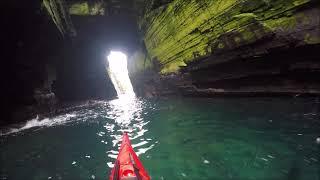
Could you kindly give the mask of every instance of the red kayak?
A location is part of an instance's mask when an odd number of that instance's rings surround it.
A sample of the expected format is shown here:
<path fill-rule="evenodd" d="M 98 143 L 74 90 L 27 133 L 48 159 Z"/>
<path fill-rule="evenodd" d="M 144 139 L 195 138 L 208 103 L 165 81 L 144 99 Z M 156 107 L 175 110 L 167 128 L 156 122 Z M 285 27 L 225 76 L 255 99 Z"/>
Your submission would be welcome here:
<path fill-rule="evenodd" d="M 138 157 L 134 151 L 131 145 L 131 143 L 127 134 L 128 133 L 124 133 L 122 139 L 122 143 L 119 152 L 119 154 L 116 160 L 109 179 L 112 180 L 149 180 L 151 179 Z"/>

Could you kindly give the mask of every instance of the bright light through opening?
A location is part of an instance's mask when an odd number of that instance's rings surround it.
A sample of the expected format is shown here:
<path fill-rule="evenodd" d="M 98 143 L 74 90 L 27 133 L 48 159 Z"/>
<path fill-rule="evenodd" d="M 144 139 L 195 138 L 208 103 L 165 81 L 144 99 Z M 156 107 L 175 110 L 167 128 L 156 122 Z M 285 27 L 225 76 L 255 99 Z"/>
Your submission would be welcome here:
<path fill-rule="evenodd" d="M 114 72 L 127 71 L 127 57 L 124 53 L 116 51 L 111 51 L 107 58 L 108 58 L 109 65 L 109 69 L 113 71 Z"/>
<path fill-rule="evenodd" d="M 109 70 L 108 68 L 109 75 L 112 81 L 117 92 L 119 98 L 124 97 L 132 97 L 135 95 L 132 86 L 128 73 L 127 64 L 127 56 L 123 53 L 119 51 L 111 51 L 107 58 L 109 63 Z"/>

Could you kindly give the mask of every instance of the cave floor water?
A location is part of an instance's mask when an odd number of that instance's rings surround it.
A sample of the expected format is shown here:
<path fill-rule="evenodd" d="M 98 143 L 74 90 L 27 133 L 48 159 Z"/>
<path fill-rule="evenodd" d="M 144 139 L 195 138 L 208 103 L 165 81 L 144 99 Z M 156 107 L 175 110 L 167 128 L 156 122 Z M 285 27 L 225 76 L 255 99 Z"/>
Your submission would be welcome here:
<path fill-rule="evenodd" d="M 228 99 L 173 99 L 152 100 L 136 99 L 131 101 L 115 100 L 108 102 L 99 102 L 95 107 L 80 110 L 41 121 L 35 119 L 30 121 L 23 127 L 19 129 L 11 129 L 11 133 L 1 135 L 1 150 L 0 179 L 102 179 L 108 179 L 109 173 L 116 157 L 121 137 L 123 131 L 128 131 L 131 137 L 134 148 L 154 180 L 177 180 L 181 179 L 200 180 L 248 179 L 263 180 L 318 180 L 320 175 L 320 146 L 315 142 L 320 135 L 319 111 L 320 103 L 315 99 L 240 98 Z"/>

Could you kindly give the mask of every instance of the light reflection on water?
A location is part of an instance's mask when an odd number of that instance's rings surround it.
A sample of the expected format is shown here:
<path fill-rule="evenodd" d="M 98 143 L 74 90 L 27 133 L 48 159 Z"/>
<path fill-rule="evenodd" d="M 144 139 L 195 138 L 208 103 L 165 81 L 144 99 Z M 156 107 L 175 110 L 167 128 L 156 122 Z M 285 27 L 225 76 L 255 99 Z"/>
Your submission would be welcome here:
<path fill-rule="evenodd" d="M 146 121 L 143 117 L 150 105 L 141 99 L 137 98 L 133 95 L 122 95 L 117 99 L 106 102 L 107 101 L 96 102 L 96 105 L 95 109 L 83 109 L 63 115 L 61 115 L 51 118 L 47 118 L 43 120 L 35 119 L 30 120 L 24 125 L 18 128 L 6 128 L 0 130 L 0 135 L 17 135 L 25 133 L 25 131 L 37 131 L 47 127 L 52 127 L 62 125 L 73 125 L 84 122 L 91 123 L 99 123 L 100 128 L 97 128 L 96 135 L 100 143 L 106 147 L 107 156 L 111 158 L 107 163 L 109 167 L 113 167 L 113 163 L 118 154 L 118 150 L 121 144 L 123 132 L 127 132 L 132 141 L 132 145 L 138 156 L 145 153 L 153 148 L 156 143 L 153 138 L 145 137 L 145 133 L 148 132 L 147 126 L 150 121 Z"/>
<path fill-rule="evenodd" d="M 113 138 L 112 142 L 112 146 L 114 149 L 107 151 L 107 155 L 115 160 L 118 154 L 118 150 L 121 144 L 122 138 L 122 134 L 127 131 L 131 140 L 138 140 L 138 142 L 134 144 L 134 142 L 132 145 L 136 152 L 138 156 L 145 153 L 154 147 L 154 143 L 153 143 L 151 138 L 144 137 L 144 135 L 148 130 L 146 125 L 150 122 L 149 121 L 145 121 L 142 116 L 143 109 L 145 105 L 143 101 L 133 96 L 129 95 L 120 96 L 118 99 L 113 100 L 108 103 L 109 106 L 106 118 L 113 120 L 114 121 L 108 122 L 103 126 L 105 129 L 108 136 Z M 108 162 L 108 167 L 113 167 L 113 162 Z M 105 141 L 103 140 L 100 142 L 105 143 Z"/>
<path fill-rule="evenodd" d="M 114 161 L 117 155 L 121 137 L 123 131 L 129 131 L 135 151 L 139 154 L 144 165 L 153 179 L 188 179 L 192 180 L 197 179 L 209 180 L 214 179 L 264 179 L 277 180 L 282 179 L 311 180 L 319 179 L 320 175 L 320 147 L 317 143 L 319 136 L 319 122 L 320 116 L 318 103 L 307 99 L 294 100 L 280 99 L 187 99 L 147 100 L 143 99 L 104 101 L 100 102 L 94 107 L 86 108 L 42 121 L 31 121 L 17 133 L 1 136 L 2 145 L 0 149 L 0 179 L 50 179 L 98 179 L 107 179 Z"/>

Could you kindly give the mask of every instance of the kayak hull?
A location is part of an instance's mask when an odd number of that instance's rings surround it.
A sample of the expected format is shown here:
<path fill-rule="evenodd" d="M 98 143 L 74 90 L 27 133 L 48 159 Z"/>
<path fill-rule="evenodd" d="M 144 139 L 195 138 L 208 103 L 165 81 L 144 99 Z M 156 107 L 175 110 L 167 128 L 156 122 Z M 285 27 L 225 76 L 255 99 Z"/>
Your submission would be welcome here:
<path fill-rule="evenodd" d="M 136 177 L 137 180 L 149 180 L 151 179 L 138 157 L 134 151 L 131 145 L 131 143 L 127 134 L 128 133 L 124 133 L 122 139 L 122 143 L 120 147 L 118 156 L 116 160 L 110 176 L 109 180 L 119 180 L 130 177 Z"/>

